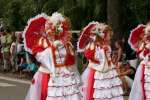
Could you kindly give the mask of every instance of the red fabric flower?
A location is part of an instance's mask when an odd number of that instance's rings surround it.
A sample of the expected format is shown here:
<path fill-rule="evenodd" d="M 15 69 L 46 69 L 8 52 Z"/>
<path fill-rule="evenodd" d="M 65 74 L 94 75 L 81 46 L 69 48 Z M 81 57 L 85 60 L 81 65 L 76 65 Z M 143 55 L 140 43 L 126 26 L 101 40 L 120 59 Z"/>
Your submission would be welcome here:
<path fill-rule="evenodd" d="M 35 55 L 39 52 L 42 52 L 45 48 L 41 45 L 37 46 L 35 46 L 32 50 L 32 54 Z"/>
<path fill-rule="evenodd" d="M 65 65 L 67 66 L 75 64 L 75 56 L 71 55 L 72 54 L 67 54 L 65 61 Z"/>
<path fill-rule="evenodd" d="M 149 49 L 145 49 L 144 52 L 144 56 L 146 56 L 149 52 L 150 54 L 150 50 Z"/>
<path fill-rule="evenodd" d="M 88 49 L 86 50 L 85 50 L 84 54 L 86 58 L 90 60 L 95 63 L 100 63 L 98 60 L 94 59 L 95 49 L 92 50 Z"/>
<path fill-rule="evenodd" d="M 33 78 L 31 82 L 33 84 L 35 84 L 35 79 Z"/>

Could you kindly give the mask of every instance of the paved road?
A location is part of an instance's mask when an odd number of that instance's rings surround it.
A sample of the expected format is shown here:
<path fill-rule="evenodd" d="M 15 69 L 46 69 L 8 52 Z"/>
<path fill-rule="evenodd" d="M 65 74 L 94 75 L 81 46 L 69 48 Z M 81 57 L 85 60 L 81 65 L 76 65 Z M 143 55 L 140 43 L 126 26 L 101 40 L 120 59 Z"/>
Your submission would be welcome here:
<path fill-rule="evenodd" d="M 8 78 L 0 76 L 0 100 L 24 100 L 25 97 L 28 89 L 29 88 L 29 84 L 31 84 L 27 81 L 23 81 L 10 78 Z"/>
<path fill-rule="evenodd" d="M 27 92 L 30 85 L 30 82 L 28 81 L 21 80 L 12 78 L 6 77 L 0 75 L 0 100 L 24 100 Z M 129 100 L 127 98 L 129 97 L 125 97 L 125 100 Z"/>

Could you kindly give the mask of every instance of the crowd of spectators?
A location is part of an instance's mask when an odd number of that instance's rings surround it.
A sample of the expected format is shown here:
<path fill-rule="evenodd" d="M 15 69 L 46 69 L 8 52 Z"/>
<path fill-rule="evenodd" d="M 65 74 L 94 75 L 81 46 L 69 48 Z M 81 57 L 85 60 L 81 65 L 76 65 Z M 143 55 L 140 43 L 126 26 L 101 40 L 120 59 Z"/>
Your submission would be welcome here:
<path fill-rule="evenodd" d="M 33 74 L 37 71 L 38 67 L 37 63 L 33 56 L 29 54 L 29 53 L 25 51 L 24 46 L 24 44 L 22 36 L 22 32 L 12 32 L 7 28 L 1 28 L 0 31 L 0 71 L 4 73 L 10 73 L 19 74 L 19 77 L 27 77 L 25 76 L 30 75 L 32 77 Z"/>

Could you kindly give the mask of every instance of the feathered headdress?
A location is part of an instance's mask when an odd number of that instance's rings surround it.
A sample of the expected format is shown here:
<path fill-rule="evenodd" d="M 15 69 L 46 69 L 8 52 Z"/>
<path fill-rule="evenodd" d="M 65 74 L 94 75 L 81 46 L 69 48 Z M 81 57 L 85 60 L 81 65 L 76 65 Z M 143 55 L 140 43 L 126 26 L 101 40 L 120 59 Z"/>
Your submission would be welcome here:
<path fill-rule="evenodd" d="M 66 18 L 61 14 L 57 12 L 53 13 L 52 15 L 47 21 L 45 25 L 46 31 L 47 34 L 52 35 L 55 37 L 55 40 L 60 40 L 64 41 L 65 38 L 68 33 L 69 35 L 70 25 L 70 24 L 67 18 Z"/>

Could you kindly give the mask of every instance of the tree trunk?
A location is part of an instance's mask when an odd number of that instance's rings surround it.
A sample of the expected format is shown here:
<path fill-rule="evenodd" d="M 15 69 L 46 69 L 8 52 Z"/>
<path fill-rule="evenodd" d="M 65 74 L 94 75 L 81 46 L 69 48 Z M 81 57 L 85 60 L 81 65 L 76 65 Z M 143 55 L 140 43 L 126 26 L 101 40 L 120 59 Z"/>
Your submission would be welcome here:
<path fill-rule="evenodd" d="M 121 39 L 123 34 L 122 33 L 122 21 L 123 21 L 122 17 L 123 19 L 122 14 L 122 2 L 121 1 L 123 0 L 107 0 L 107 20 L 108 24 L 112 27 L 113 31 L 114 31 L 113 40 Z"/>

